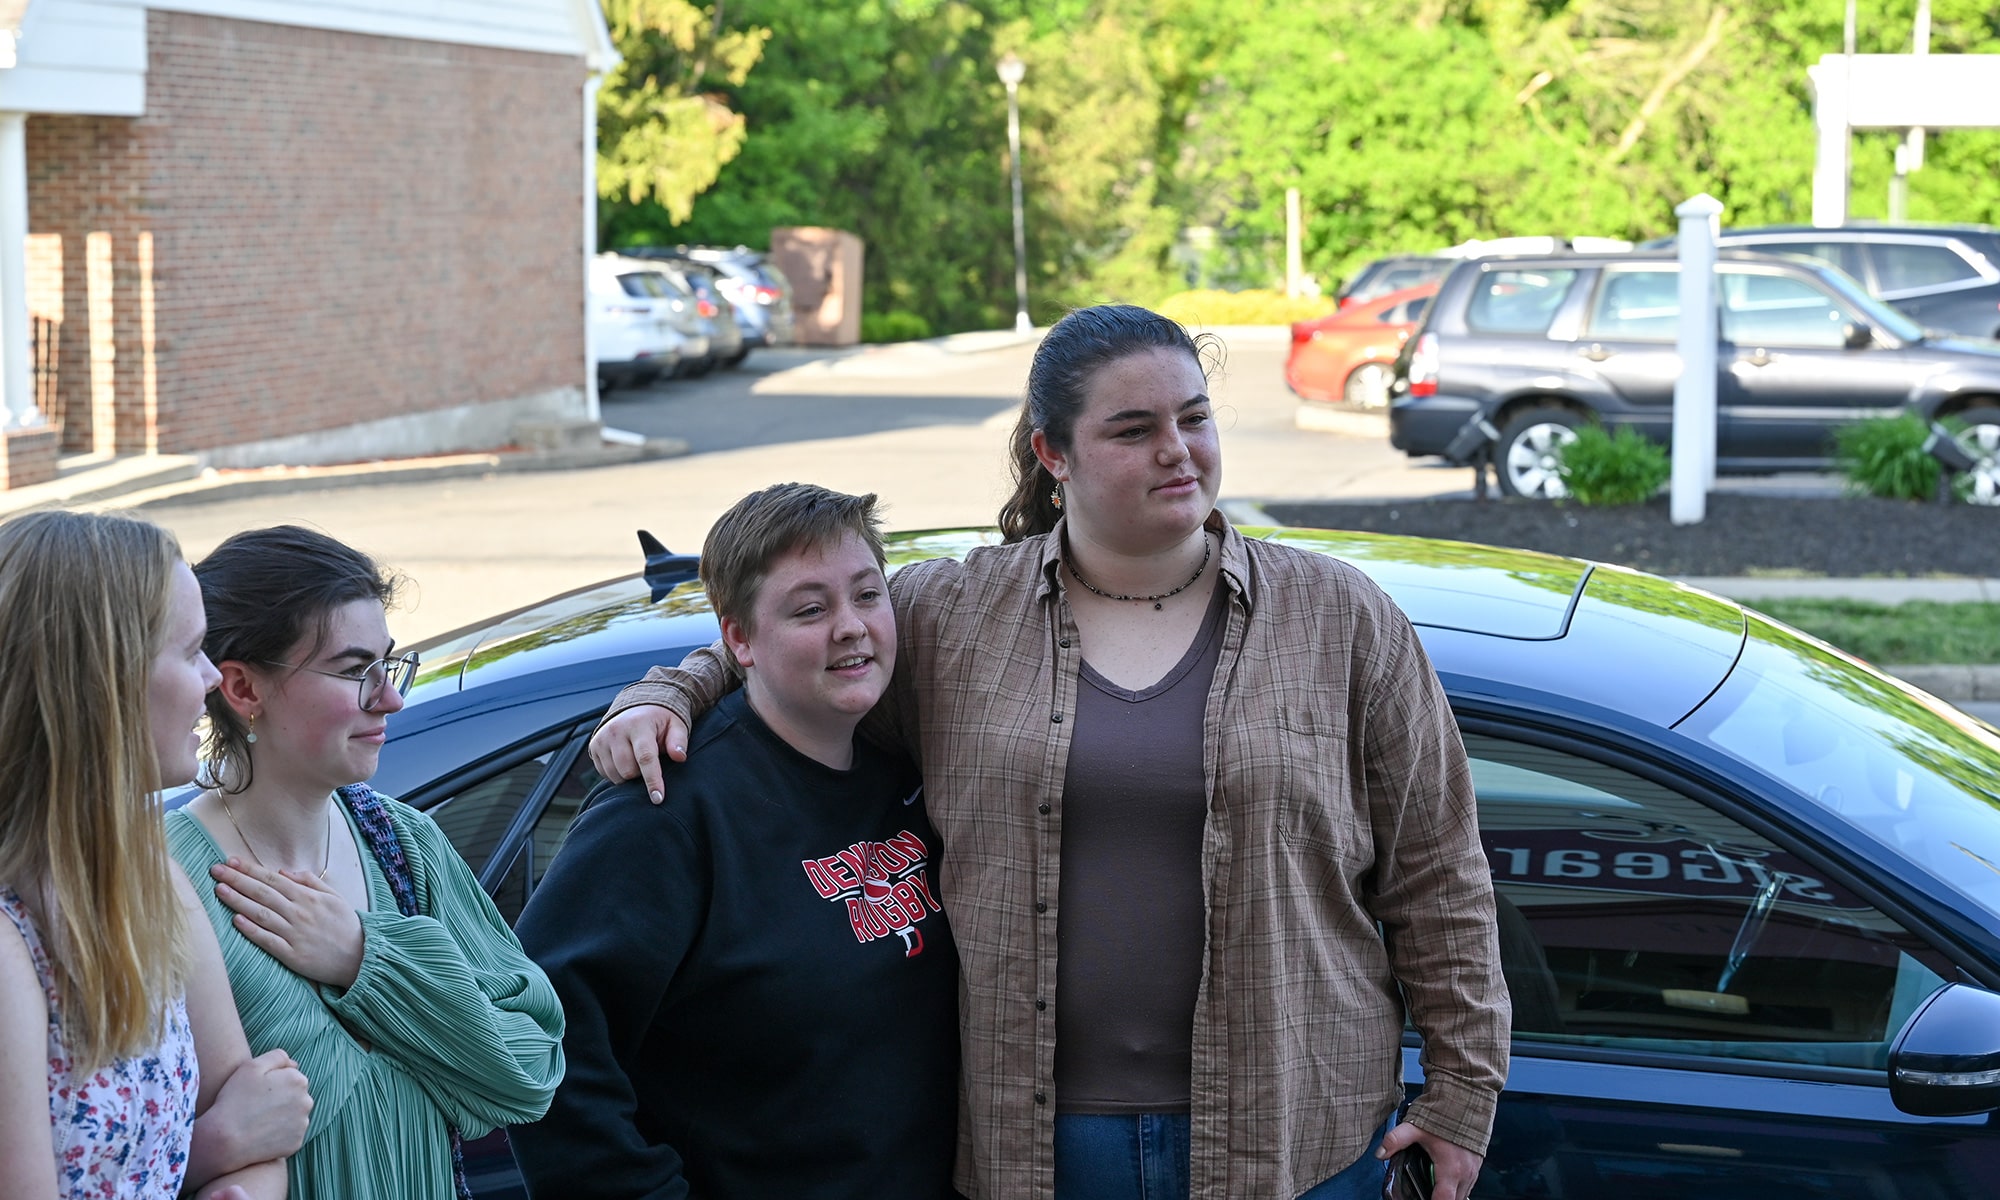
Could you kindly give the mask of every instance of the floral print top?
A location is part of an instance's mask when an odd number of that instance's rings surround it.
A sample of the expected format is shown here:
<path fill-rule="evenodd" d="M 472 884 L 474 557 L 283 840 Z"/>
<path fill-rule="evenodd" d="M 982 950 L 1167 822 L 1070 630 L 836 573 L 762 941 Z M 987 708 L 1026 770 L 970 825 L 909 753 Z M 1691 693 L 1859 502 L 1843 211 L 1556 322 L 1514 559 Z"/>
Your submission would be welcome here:
<path fill-rule="evenodd" d="M 54 977 L 33 920 L 15 892 L 0 885 L 0 907 L 25 939 L 49 1004 L 48 1069 L 52 1134 L 59 1194 L 65 1200 L 168 1200 L 178 1195 L 186 1168 L 199 1082 L 197 1062 L 184 996 L 176 996 L 165 1009 L 159 1041 L 150 1049 L 87 1075 L 74 1072 L 62 1036 Z"/>

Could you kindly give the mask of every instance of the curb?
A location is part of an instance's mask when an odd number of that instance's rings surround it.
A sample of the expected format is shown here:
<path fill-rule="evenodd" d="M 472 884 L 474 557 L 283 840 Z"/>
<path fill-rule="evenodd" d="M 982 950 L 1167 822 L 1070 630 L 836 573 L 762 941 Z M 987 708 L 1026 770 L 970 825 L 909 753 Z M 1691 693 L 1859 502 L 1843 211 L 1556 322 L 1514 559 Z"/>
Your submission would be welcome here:
<path fill-rule="evenodd" d="M 1390 430 L 1387 409 L 1363 410 L 1310 402 L 1301 402 L 1295 411 L 1294 426 L 1300 430 L 1356 437 L 1386 439 Z"/>
<path fill-rule="evenodd" d="M 230 471 L 204 470 L 197 477 L 97 498 L 79 507 L 95 510 L 183 506 L 348 487 L 405 484 L 519 472 L 588 469 L 688 455 L 690 446 L 682 439 L 650 438 L 636 444 L 620 440 L 587 447 L 532 451 L 495 452 L 324 466 L 282 466 Z"/>
<path fill-rule="evenodd" d="M 1954 702 L 2000 702 L 2000 665 L 1933 664 L 1883 665 L 1880 670 L 1939 699 Z"/>

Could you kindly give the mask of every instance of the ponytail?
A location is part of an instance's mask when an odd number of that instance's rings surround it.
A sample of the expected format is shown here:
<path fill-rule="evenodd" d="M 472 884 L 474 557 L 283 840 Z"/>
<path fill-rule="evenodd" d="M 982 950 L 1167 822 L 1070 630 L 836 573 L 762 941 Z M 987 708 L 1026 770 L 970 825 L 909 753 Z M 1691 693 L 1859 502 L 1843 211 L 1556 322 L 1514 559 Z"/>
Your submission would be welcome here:
<path fill-rule="evenodd" d="M 1014 543 L 1036 535 L 1052 531 L 1060 514 L 1052 500 L 1057 482 L 1040 463 L 1031 442 L 1035 428 L 1031 407 L 1025 402 L 1009 441 L 1010 463 L 1014 480 L 1014 491 L 1000 511 L 998 523 L 1006 543 Z"/>

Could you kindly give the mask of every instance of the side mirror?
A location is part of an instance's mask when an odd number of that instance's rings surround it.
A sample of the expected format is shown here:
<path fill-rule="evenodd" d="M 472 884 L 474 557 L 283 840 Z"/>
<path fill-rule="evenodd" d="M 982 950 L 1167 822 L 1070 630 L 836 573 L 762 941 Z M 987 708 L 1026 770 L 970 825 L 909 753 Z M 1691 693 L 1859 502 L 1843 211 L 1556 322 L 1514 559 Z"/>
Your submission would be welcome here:
<path fill-rule="evenodd" d="M 1871 326 L 1864 322 L 1852 322 L 1843 326 L 1843 339 L 1845 347 L 1849 349 L 1863 349 L 1872 345 L 1874 340 L 1874 332 Z"/>
<path fill-rule="evenodd" d="M 1972 1116 L 2000 1109 L 2000 994 L 1961 984 L 1947 984 L 1924 1002 L 1898 1035 L 1889 1054 L 1890 1097 L 1898 1109 L 1911 1115 L 1939 1117 Z"/>

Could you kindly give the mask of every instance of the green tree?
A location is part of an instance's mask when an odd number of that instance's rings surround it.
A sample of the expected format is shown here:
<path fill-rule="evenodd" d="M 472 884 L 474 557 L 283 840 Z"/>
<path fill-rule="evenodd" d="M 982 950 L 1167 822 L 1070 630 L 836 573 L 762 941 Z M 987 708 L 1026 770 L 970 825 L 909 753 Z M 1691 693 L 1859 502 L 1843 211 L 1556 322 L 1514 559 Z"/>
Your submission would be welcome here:
<path fill-rule="evenodd" d="M 617 220 L 620 208 L 652 202 L 676 222 L 686 221 L 696 197 L 715 182 L 722 168 L 740 152 L 745 139 L 745 122 L 717 87 L 741 87 L 760 58 L 771 31 L 764 28 L 726 29 L 721 0 L 705 8 L 684 0 L 603 0 L 606 20 L 624 62 L 602 83 L 598 107 L 598 189 L 605 206 L 599 223 L 606 229 Z"/>

